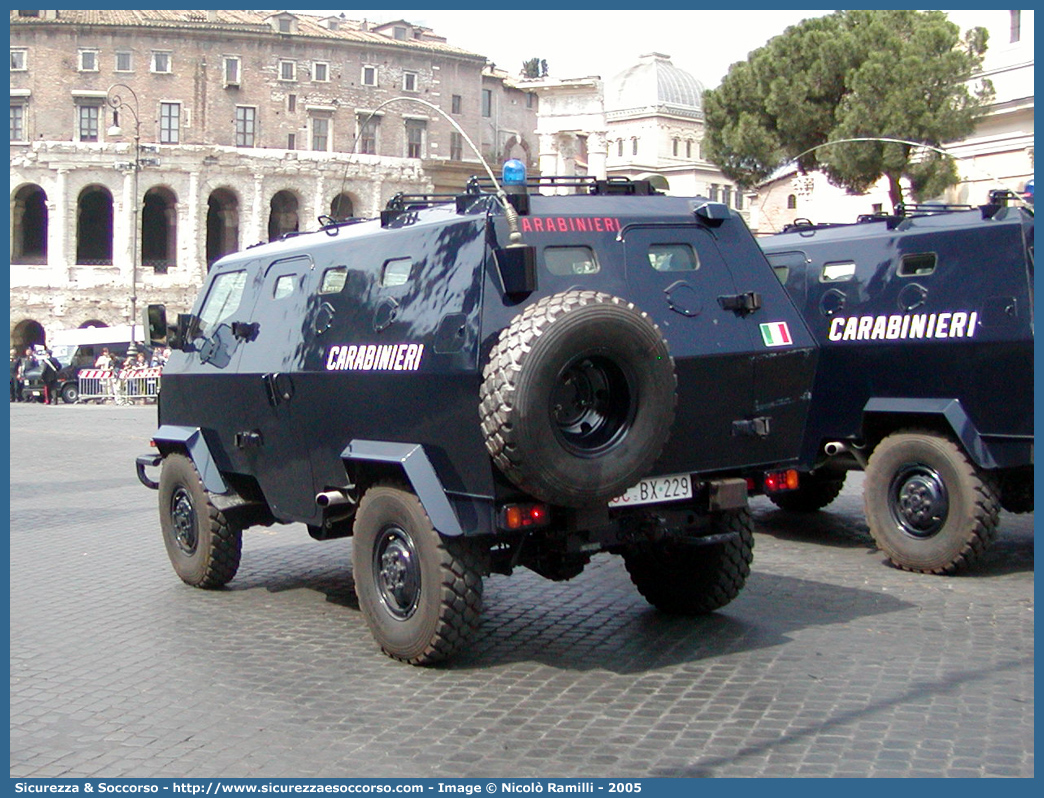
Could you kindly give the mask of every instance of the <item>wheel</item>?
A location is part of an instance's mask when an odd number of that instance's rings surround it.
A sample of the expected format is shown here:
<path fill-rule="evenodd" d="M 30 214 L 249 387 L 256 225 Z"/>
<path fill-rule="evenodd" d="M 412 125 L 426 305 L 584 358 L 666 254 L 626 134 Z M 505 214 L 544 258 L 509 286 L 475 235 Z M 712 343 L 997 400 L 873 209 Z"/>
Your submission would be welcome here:
<path fill-rule="evenodd" d="M 358 601 L 370 631 L 383 651 L 393 658 L 416 665 L 426 665 L 447 659 L 462 648 L 477 626 L 482 608 L 483 570 L 479 549 L 463 538 L 444 538 L 437 533 L 416 495 L 402 487 L 379 484 L 367 490 L 360 502 L 354 524 L 352 563 Z"/>
<path fill-rule="evenodd" d="M 836 499 L 845 484 L 846 472 L 810 472 L 800 474 L 799 487 L 795 490 L 767 495 L 769 500 L 783 510 L 794 512 L 813 512 L 824 508 Z"/>
<path fill-rule="evenodd" d="M 162 533 L 167 552 L 176 573 L 185 583 L 202 588 L 220 588 L 235 577 L 240 562 L 242 533 L 240 529 L 230 524 L 211 502 L 194 465 L 190 459 L 180 454 L 170 454 L 164 458 L 159 483 L 159 506 Z"/>
<path fill-rule="evenodd" d="M 549 503 L 576 507 L 605 502 L 623 492 L 649 471 L 667 441 L 674 418 L 677 382 L 669 349 L 658 328 L 646 314 L 619 298 L 591 291 L 569 291 L 541 299 L 519 314 L 498 338 L 483 373 L 480 412 L 487 448 L 498 468 L 519 488 Z"/>
<path fill-rule="evenodd" d="M 65 383 L 61 388 L 60 393 L 61 398 L 64 403 L 73 404 L 78 402 L 79 398 L 79 392 L 77 383 L 73 382 Z"/>
<path fill-rule="evenodd" d="M 700 536 L 728 535 L 723 542 L 698 544 L 690 540 L 674 538 L 628 546 L 623 553 L 626 568 L 634 585 L 650 604 L 665 612 L 687 615 L 705 614 L 725 606 L 739 594 L 750 571 L 754 548 L 753 525 L 749 509 L 719 511 L 715 514 L 710 530 Z"/>
<path fill-rule="evenodd" d="M 897 567 L 924 573 L 951 574 L 973 565 L 996 535 L 999 512 L 997 491 L 991 477 L 978 471 L 953 440 L 928 431 L 906 430 L 889 435 L 876 448 L 867 465 L 864 487 L 865 512 L 870 531 L 877 545 Z"/>

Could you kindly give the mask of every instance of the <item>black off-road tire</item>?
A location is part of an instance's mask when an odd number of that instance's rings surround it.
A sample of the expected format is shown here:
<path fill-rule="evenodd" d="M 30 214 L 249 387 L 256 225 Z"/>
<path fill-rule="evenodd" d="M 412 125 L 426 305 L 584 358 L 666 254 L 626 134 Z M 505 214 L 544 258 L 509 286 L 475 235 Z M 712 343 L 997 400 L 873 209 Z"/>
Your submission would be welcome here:
<path fill-rule="evenodd" d="M 164 458 L 159 483 L 159 508 L 162 533 L 167 552 L 175 571 L 184 582 L 195 587 L 210 589 L 223 586 L 233 579 L 239 567 L 242 543 L 241 529 L 229 523 L 222 513 L 211 503 L 193 462 L 182 454 L 170 454 Z"/>
<path fill-rule="evenodd" d="M 516 486 L 549 503 L 577 507 L 605 502 L 620 494 L 648 473 L 667 441 L 674 420 L 677 381 L 668 346 L 655 322 L 632 304 L 603 292 L 573 290 L 543 298 L 524 310 L 501 333 L 484 370 L 479 413 L 487 447 L 497 466 Z"/>
<path fill-rule="evenodd" d="M 754 547 L 753 524 L 749 509 L 718 511 L 710 528 L 702 531 L 701 536 L 731 534 L 724 542 L 697 546 L 669 538 L 661 541 L 629 545 L 623 553 L 626 568 L 633 583 L 644 598 L 659 610 L 672 614 L 691 615 L 706 614 L 725 606 L 739 594 L 749 576 Z"/>
<path fill-rule="evenodd" d="M 768 494 L 769 500 L 781 509 L 790 512 L 815 512 L 827 506 L 837 498 L 845 485 L 846 472 L 810 472 L 800 474 L 799 487 L 795 490 L 772 494 Z"/>
<path fill-rule="evenodd" d="M 63 402 L 69 404 L 76 404 L 79 400 L 79 393 L 78 384 L 74 382 L 70 382 L 63 385 L 60 391 L 60 395 Z"/>
<path fill-rule="evenodd" d="M 864 492 L 865 512 L 870 531 L 877 545 L 896 566 L 911 571 L 936 574 L 952 574 L 968 568 L 980 558 L 996 536 L 999 514 L 998 492 L 992 477 L 976 468 L 952 439 L 930 431 L 903 430 L 886 437 L 876 448 L 867 465 Z"/>
<path fill-rule="evenodd" d="M 487 570 L 481 546 L 467 539 L 439 536 L 416 495 L 401 486 L 382 484 L 369 488 L 361 499 L 355 519 L 352 558 L 355 587 L 361 611 L 376 642 L 389 657 L 416 665 L 428 665 L 448 659 L 465 645 L 479 623 L 482 607 L 483 575 Z"/>

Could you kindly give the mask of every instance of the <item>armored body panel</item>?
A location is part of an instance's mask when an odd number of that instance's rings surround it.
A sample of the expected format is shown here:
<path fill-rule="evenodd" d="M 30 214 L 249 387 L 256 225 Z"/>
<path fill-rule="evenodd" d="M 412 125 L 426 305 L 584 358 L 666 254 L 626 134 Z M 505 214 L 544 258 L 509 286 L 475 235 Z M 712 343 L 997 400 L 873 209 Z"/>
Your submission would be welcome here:
<path fill-rule="evenodd" d="M 979 208 L 872 218 L 850 225 L 799 226 L 759 242 L 822 346 L 802 458 L 810 477 L 806 494 L 781 498 L 781 505 L 810 510 L 833 499 L 844 469 L 872 465 L 874 451 L 896 433 L 938 437 L 960 451 L 962 469 L 976 473 L 973 489 L 983 510 L 970 513 L 975 520 L 958 532 L 953 525 L 961 503 L 959 487 L 941 469 L 899 456 L 894 467 L 909 469 L 909 478 L 882 475 L 870 467 L 867 482 L 867 504 L 871 532 L 896 564 L 918 570 L 949 573 L 972 564 L 995 533 L 998 504 L 1017 511 L 1032 509 L 1033 421 L 1033 212 L 997 202 Z M 952 529 L 956 546 L 943 553 L 942 541 Z"/>
<path fill-rule="evenodd" d="M 752 545 L 744 474 L 798 462 L 818 348 L 739 215 L 705 199 L 665 197 L 642 183 L 581 181 L 575 194 L 489 193 L 474 185 L 460 197 L 397 198 L 378 219 L 337 224 L 231 255 L 214 264 L 195 306 L 173 330 L 174 350 L 164 372 L 155 455 L 138 459 L 139 477 L 160 490 L 160 512 L 174 568 L 190 583 L 209 587 L 232 579 L 236 568 L 211 561 L 239 558 L 237 532 L 253 523 L 302 522 L 317 539 L 355 535 L 361 604 L 374 633 L 387 653 L 414 663 L 434 661 L 450 655 L 474 620 L 424 591 L 442 566 L 461 573 L 460 596 L 475 598 L 470 573 L 507 572 L 521 564 L 555 580 L 574 576 L 597 550 L 623 554 L 639 590 L 658 606 L 683 612 L 708 611 L 732 599 L 746 578 Z M 664 574 L 665 540 L 684 549 L 679 573 Z M 204 528 L 200 502 L 221 516 L 221 527 Z M 144 470 L 159 463 L 171 477 L 153 483 Z M 399 634 L 422 615 L 421 630 Z"/>

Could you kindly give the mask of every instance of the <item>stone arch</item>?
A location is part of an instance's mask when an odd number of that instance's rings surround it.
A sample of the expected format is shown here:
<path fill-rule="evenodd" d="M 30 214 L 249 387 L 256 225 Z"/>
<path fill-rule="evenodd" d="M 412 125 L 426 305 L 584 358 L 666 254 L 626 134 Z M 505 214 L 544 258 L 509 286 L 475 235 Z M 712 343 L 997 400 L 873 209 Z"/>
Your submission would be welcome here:
<path fill-rule="evenodd" d="M 47 236 L 48 222 L 47 197 L 43 189 L 35 184 L 28 184 L 20 187 L 15 193 L 12 201 L 11 214 L 12 229 L 11 240 L 11 257 L 13 263 L 32 264 L 45 264 L 47 260 Z"/>
<path fill-rule="evenodd" d="M 113 261 L 113 196 L 107 187 L 96 184 L 90 184 L 81 191 L 77 200 L 77 224 L 76 263 L 82 265 L 111 265 Z"/>
<path fill-rule="evenodd" d="M 33 319 L 24 319 L 16 324 L 12 330 L 10 341 L 11 345 L 20 355 L 27 346 L 46 345 L 46 334 L 43 325 Z"/>
<path fill-rule="evenodd" d="M 526 139 L 512 135 L 507 140 L 504 145 L 501 155 L 501 162 L 514 158 L 522 161 L 527 167 L 535 165 L 532 153 L 531 146 Z"/>
<path fill-rule="evenodd" d="M 291 190 L 283 189 L 273 195 L 270 202 L 270 211 L 268 225 L 268 241 L 280 239 L 285 234 L 299 231 L 299 215 L 300 201 L 296 193 Z"/>
<path fill-rule="evenodd" d="M 342 220 L 352 218 L 355 214 L 356 201 L 350 193 L 342 191 L 333 198 L 330 204 L 330 217 L 336 220 Z"/>
<path fill-rule="evenodd" d="M 206 257 L 208 267 L 225 254 L 237 251 L 239 247 L 239 215 L 240 199 L 232 189 L 222 187 L 212 191 L 208 198 L 208 207 L 206 227 Z"/>
<path fill-rule="evenodd" d="M 151 268 L 157 273 L 166 273 L 169 267 L 176 265 L 177 199 L 173 191 L 166 186 L 155 186 L 146 192 L 143 199 L 141 226 L 141 264 L 143 268 Z"/>

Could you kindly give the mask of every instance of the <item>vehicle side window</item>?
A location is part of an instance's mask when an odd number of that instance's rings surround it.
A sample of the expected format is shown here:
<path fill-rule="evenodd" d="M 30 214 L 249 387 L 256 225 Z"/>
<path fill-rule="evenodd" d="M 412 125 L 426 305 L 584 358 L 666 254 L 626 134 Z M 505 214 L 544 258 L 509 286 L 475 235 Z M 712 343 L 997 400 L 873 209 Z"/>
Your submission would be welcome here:
<path fill-rule="evenodd" d="M 242 300 L 247 279 L 247 273 L 244 269 L 239 271 L 227 272 L 217 275 L 213 281 L 199 313 L 199 332 L 205 335 L 211 327 L 215 327 L 232 316 L 239 308 Z"/>
<path fill-rule="evenodd" d="M 331 294 L 341 292 L 346 284 L 348 271 L 346 266 L 338 266 L 324 271 L 319 292 L 321 294 Z"/>
<path fill-rule="evenodd" d="M 820 277 L 820 282 L 825 283 L 845 282 L 852 279 L 855 274 L 855 263 L 851 261 L 845 261 L 843 262 L 832 262 L 824 264 Z"/>
<path fill-rule="evenodd" d="M 287 274 L 278 276 L 275 282 L 273 292 L 273 299 L 278 300 L 283 298 L 292 294 L 294 289 L 294 285 L 295 275 L 291 274 Z"/>
<path fill-rule="evenodd" d="M 649 262 L 653 269 L 663 272 L 694 271 L 699 268 L 699 260 L 697 255 L 689 244 L 652 244 L 649 249 L 648 254 Z"/>
<path fill-rule="evenodd" d="M 801 272 L 807 263 L 807 259 L 804 253 L 799 251 L 792 251 L 788 252 L 767 253 L 766 257 L 776 276 L 784 286 L 790 278 L 791 271 Z"/>
<path fill-rule="evenodd" d="M 543 254 L 545 266 L 550 273 L 559 276 L 587 275 L 597 273 L 600 267 L 594 252 L 590 247 L 583 246 L 575 247 L 544 247 Z"/>
<path fill-rule="evenodd" d="M 389 260 L 384 263 L 381 274 L 381 287 L 396 287 L 406 284 L 410 279 L 413 263 L 412 258 L 399 258 Z"/>
<path fill-rule="evenodd" d="M 898 272 L 899 276 L 904 277 L 920 277 L 932 274 L 936 268 L 937 258 L 935 253 L 919 253 L 917 254 L 910 254 L 902 256 Z"/>

